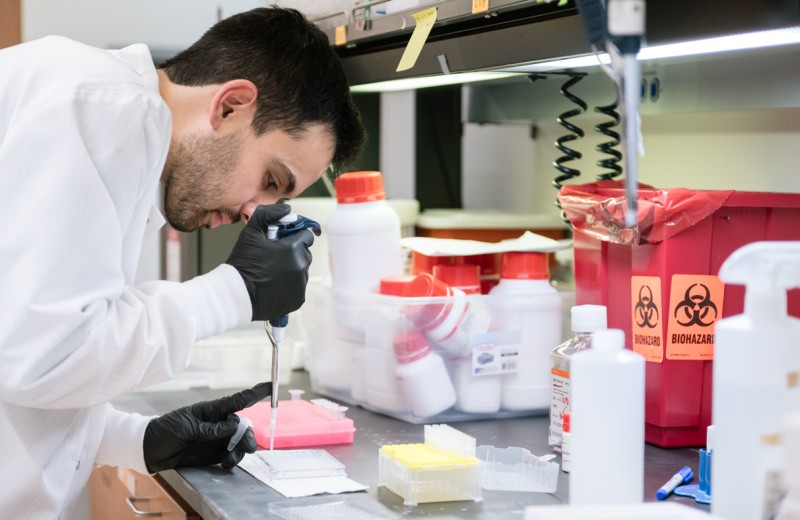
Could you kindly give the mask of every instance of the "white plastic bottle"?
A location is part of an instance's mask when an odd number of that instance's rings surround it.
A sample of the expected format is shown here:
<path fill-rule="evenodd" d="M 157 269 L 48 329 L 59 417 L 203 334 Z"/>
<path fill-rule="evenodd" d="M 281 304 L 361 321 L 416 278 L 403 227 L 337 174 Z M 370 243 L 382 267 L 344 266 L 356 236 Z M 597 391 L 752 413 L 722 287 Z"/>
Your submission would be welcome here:
<path fill-rule="evenodd" d="M 715 357 L 713 367 L 713 421 L 715 428 L 715 445 L 712 466 L 712 514 L 731 520 L 761 518 L 765 513 L 766 489 L 783 464 L 784 452 L 781 438 L 784 416 L 793 408 L 797 407 L 799 367 L 800 320 L 787 315 L 787 289 L 800 286 L 800 242 L 755 242 L 738 249 L 722 265 L 718 276 L 727 284 L 745 284 L 744 314 L 722 319 L 715 324 Z"/>
<path fill-rule="evenodd" d="M 592 336 L 591 348 L 573 355 L 571 361 L 572 398 L 571 425 L 571 467 L 569 487 L 570 505 L 627 504 L 643 502 L 644 448 L 644 387 L 645 365 L 643 356 L 624 348 L 624 333 L 616 328 L 594 332 Z"/>
<path fill-rule="evenodd" d="M 395 337 L 393 344 L 398 364 L 396 372 L 408 399 L 411 413 L 416 417 L 425 418 L 441 413 L 454 405 L 456 401 L 456 394 L 443 360 L 440 356 L 431 350 L 425 337 L 422 333 L 415 331 L 408 333 L 404 333 Z"/>
<path fill-rule="evenodd" d="M 571 307 L 571 329 L 574 334 L 570 339 L 553 349 L 550 355 L 550 421 L 548 443 L 551 448 L 556 451 L 561 451 L 563 422 L 563 413 L 571 411 L 571 384 L 570 359 L 573 354 L 590 348 L 592 332 L 607 329 L 607 311 L 605 306 L 595 305 L 581 305 Z"/>
<path fill-rule="evenodd" d="M 459 299 L 465 300 L 464 317 L 456 322 L 457 330 L 452 333 L 445 328 L 439 336 L 446 339 L 439 342 L 446 350 L 459 354 L 450 354 L 447 360 L 451 366 L 451 374 L 457 397 L 456 409 L 465 413 L 490 414 L 499 412 L 501 404 L 501 378 L 499 374 L 481 374 L 482 367 L 474 362 L 475 355 L 472 349 L 472 341 L 475 335 L 487 332 L 490 319 L 489 312 L 484 302 L 479 300 L 479 296 L 468 298 L 462 295 L 479 295 L 480 291 L 480 270 L 478 265 L 470 264 L 458 264 L 456 265 L 435 265 L 432 270 L 434 279 L 450 286 L 454 292 L 454 303 Z M 436 338 L 436 334 L 429 334 L 428 338 Z"/>
<path fill-rule="evenodd" d="M 337 206 L 327 218 L 325 228 L 329 248 L 332 285 L 335 290 L 364 293 L 377 293 L 381 278 L 402 275 L 403 271 L 400 241 L 401 237 L 401 226 L 398 214 L 386 203 L 381 172 L 375 171 L 345 173 L 335 180 Z"/>
<path fill-rule="evenodd" d="M 502 408 L 509 410 L 548 410 L 550 390 L 548 374 L 550 350 L 561 341 L 561 299 L 556 289 L 549 284 L 548 254 L 533 252 L 509 252 L 501 254 L 500 265 L 500 282 L 489 291 L 492 313 L 492 330 L 507 331 L 519 331 L 520 337 L 515 371 L 502 375 Z M 515 362 L 509 358 L 508 364 Z"/>
<path fill-rule="evenodd" d="M 784 422 L 784 431 L 786 454 L 784 461 L 784 481 L 788 491 L 777 516 L 776 520 L 795 520 L 800 518 L 800 412 L 795 411 L 787 415 Z"/>

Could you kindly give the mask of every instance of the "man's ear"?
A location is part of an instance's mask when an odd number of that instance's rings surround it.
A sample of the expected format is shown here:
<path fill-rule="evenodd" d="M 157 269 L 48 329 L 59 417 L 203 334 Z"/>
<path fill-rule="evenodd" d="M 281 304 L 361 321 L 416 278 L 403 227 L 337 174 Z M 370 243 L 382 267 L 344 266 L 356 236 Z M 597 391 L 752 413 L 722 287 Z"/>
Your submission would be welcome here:
<path fill-rule="evenodd" d="M 238 79 L 223 83 L 213 96 L 209 110 L 209 122 L 214 130 L 218 129 L 224 120 L 229 119 L 233 116 L 250 122 L 255 110 L 257 94 L 257 88 L 250 80 Z"/>

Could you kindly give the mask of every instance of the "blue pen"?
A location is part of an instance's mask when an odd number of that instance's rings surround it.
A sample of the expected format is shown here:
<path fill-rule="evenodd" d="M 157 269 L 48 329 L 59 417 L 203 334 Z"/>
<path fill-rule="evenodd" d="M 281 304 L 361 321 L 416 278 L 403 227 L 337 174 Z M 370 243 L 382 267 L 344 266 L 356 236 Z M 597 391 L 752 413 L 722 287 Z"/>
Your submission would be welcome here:
<path fill-rule="evenodd" d="M 689 466 L 685 466 L 657 491 L 656 495 L 657 499 L 662 500 L 666 499 L 675 489 L 678 486 L 689 482 L 693 477 L 693 472 Z"/>

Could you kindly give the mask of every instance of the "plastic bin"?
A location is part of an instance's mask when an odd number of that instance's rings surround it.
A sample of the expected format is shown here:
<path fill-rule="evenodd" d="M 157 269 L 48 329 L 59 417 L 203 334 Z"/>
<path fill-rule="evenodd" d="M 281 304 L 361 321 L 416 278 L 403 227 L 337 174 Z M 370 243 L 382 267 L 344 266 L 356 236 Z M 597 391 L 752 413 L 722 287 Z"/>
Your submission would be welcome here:
<path fill-rule="evenodd" d="M 602 304 L 608 308 L 608 327 L 625 330 L 627 347 L 642 353 L 646 359 L 646 384 L 645 441 L 662 447 L 701 446 L 705 444 L 707 427 L 712 419 L 713 324 L 720 318 L 742 313 L 744 287 L 725 286 L 715 277 L 722 263 L 734 251 L 747 243 L 763 240 L 800 240 L 800 194 L 689 190 L 681 188 L 662 190 L 640 185 L 638 218 L 640 234 L 634 235 L 624 229 L 624 192 L 619 182 L 597 182 L 591 184 L 566 186 L 558 197 L 574 226 L 576 298 L 577 304 Z M 789 291 L 789 314 L 800 317 L 800 291 Z"/>
<path fill-rule="evenodd" d="M 549 408 L 549 352 L 563 341 L 562 320 L 565 305 L 571 305 L 572 294 L 494 296 L 474 294 L 445 297 L 412 298 L 375 294 L 361 294 L 337 292 L 321 282 L 312 281 L 308 286 L 305 316 L 313 316 L 313 324 L 308 325 L 309 369 L 312 389 L 317 393 L 415 424 L 548 414 Z M 530 406 L 504 410 L 501 401 L 493 408 L 477 401 L 487 396 L 479 388 L 493 388 L 499 398 L 505 374 L 514 374 L 522 355 L 526 363 L 538 363 L 542 370 L 531 381 Z M 401 363 L 417 360 L 417 354 L 397 351 L 399 338 L 412 336 L 421 332 L 428 334 L 429 356 L 440 358 L 446 370 L 425 372 L 425 389 L 410 379 L 410 369 L 401 369 Z M 443 326 L 451 322 L 457 329 L 451 334 L 438 332 L 436 336 L 419 328 L 419 315 L 431 315 L 433 322 L 441 309 L 448 309 L 452 314 L 442 321 Z M 432 400 L 441 400 L 454 387 L 458 399 L 446 406 Z M 533 324 L 543 321 L 552 325 L 548 330 L 534 329 Z M 531 313 L 546 313 L 547 320 L 531 319 Z M 345 324 L 358 324 L 349 328 Z"/>

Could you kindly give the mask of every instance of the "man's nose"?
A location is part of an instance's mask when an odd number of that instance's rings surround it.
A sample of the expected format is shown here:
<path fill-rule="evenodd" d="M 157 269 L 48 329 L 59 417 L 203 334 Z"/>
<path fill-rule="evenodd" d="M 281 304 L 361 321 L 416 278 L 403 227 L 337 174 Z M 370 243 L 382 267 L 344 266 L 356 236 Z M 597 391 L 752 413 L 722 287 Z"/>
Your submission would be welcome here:
<path fill-rule="evenodd" d="M 240 210 L 240 216 L 246 224 L 250 219 L 259 205 L 265 205 L 274 204 L 279 201 L 275 197 L 269 196 L 262 197 L 257 197 L 249 201 L 242 206 Z"/>

